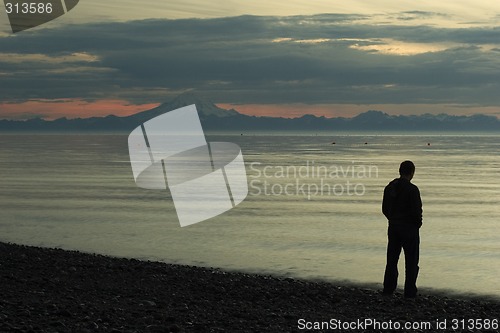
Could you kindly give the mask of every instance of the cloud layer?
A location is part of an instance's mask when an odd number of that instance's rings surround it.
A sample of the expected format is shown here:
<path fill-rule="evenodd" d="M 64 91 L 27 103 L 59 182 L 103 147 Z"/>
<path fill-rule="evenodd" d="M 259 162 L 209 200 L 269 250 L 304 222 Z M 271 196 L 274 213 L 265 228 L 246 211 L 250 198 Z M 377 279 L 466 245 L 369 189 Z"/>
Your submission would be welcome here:
<path fill-rule="evenodd" d="M 447 28 L 419 25 L 418 18 L 442 14 L 415 11 L 400 13 L 398 18 L 404 22 L 417 20 L 417 24 L 369 24 L 371 18 L 364 15 L 328 14 L 308 16 L 272 17 L 245 16 L 209 19 L 152 20 L 74 25 L 30 32 L 0 39 L 0 101 L 19 102 L 36 99 L 124 100 L 136 104 L 161 102 L 170 96 L 186 90 L 195 90 L 219 103 L 266 104 L 452 104 L 468 106 L 500 106 L 500 27 Z"/>

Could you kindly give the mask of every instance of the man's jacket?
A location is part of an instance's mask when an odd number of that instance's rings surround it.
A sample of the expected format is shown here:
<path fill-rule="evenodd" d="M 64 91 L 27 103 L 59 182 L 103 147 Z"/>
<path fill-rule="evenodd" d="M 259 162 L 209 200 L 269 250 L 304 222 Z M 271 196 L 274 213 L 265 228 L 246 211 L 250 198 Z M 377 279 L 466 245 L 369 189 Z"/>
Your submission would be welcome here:
<path fill-rule="evenodd" d="M 419 227 L 422 225 L 422 204 L 420 194 L 418 187 L 405 178 L 399 178 L 393 180 L 385 187 L 382 208 L 382 212 L 387 218 L 390 224 L 406 224 L 415 225 Z"/>

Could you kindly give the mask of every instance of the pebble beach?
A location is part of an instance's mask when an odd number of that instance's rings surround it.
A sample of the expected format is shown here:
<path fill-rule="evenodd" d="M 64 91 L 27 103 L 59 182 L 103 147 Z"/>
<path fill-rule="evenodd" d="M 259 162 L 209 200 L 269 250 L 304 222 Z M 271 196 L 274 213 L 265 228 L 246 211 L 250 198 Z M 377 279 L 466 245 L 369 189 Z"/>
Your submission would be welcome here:
<path fill-rule="evenodd" d="M 409 331 L 413 332 L 460 331 L 474 332 L 497 331 L 500 314 L 500 300 L 491 297 L 456 295 L 421 291 L 417 299 L 407 300 L 398 292 L 392 296 L 382 296 L 376 288 L 345 284 L 340 284 L 225 271 L 214 268 L 204 268 L 105 256 L 58 249 L 42 248 L 0 243 L 0 332 L 189 332 L 281 332 L 368 331 L 372 332 Z"/>

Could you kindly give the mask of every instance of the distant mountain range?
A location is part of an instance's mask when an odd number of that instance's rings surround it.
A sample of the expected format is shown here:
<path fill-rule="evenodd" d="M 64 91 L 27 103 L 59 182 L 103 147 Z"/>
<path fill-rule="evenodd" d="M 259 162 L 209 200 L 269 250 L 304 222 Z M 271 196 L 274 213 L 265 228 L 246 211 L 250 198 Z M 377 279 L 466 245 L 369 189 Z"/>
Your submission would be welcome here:
<path fill-rule="evenodd" d="M 458 116 L 444 114 L 436 115 L 427 114 L 416 116 L 392 116 L 380 111 L 368 111 L 351 118 L 338 117 L 334 118 L 319 117 L 312 115 L 305 115 L 299 118 L 255 117 L 241 114 L 234 110 L 227 110 L 217 107 L 214 103 L 190 93 L 186 93 L 178 96 L 172 100 L 155 108 L 129 116 L 123 117 L 113 116 L 70 119 L 64 118 L 48 121 L 38 118 L 23 121 L 13 120 L 0 120 L 0 131 L 62 131 L 66 132 L 75 131 L 130 131 L 146 121 L 156 116 L 187 105 L 196 104 L 204 130 L 212 131 L 298 131 L 302 130 L 315 131 L 460 131 L 500 131 L 500 120 L 493 116 L 484 115 Z"/>

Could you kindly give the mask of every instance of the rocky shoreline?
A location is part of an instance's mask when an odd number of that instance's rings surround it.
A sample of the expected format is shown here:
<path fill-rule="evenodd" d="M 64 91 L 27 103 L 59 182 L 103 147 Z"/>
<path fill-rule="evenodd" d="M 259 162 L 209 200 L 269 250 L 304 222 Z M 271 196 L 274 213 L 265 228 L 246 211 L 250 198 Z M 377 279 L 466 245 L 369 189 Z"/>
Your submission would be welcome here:
<path fill-rule="evenodd" d="M 111 257 L 77 252 L 0 243 L 0 332 L 262 332 L 273 332 L 316 331 L 338 331 L 349 326 L 349 331 L 388 332 L 408 323 L 416 326 L 402 331 L 465 331 L 497 331 L 495 324 L 500 318 L 500 301 L 490 298 L 429 294 L 424 294 L 413 300 L 405 300 L 399 293 L 389 297 L 380 295 L 377 290 L 363 287 L 223 271 L 218 269 L 202 268 Z"/>

